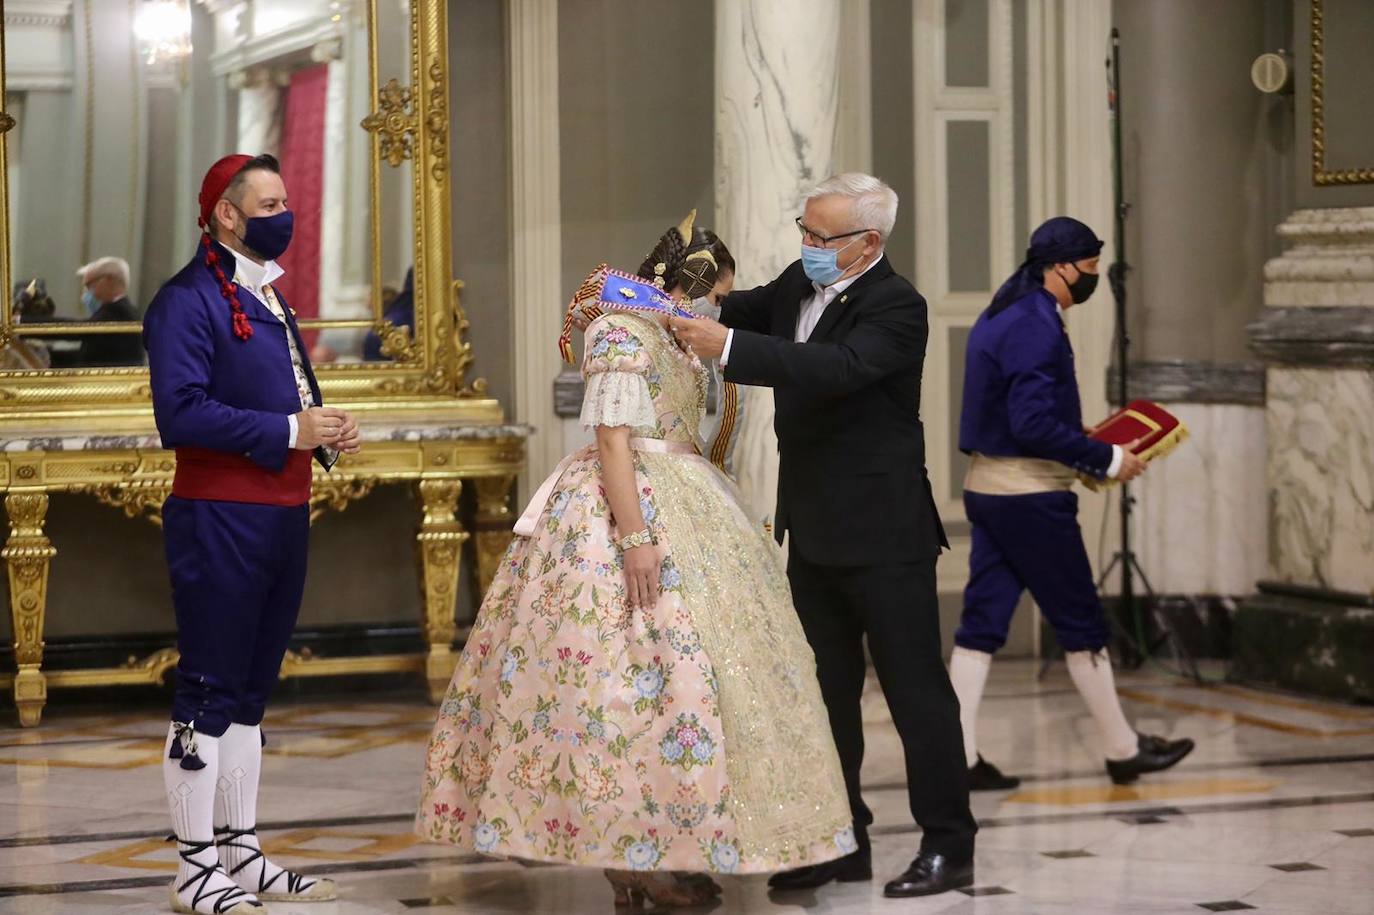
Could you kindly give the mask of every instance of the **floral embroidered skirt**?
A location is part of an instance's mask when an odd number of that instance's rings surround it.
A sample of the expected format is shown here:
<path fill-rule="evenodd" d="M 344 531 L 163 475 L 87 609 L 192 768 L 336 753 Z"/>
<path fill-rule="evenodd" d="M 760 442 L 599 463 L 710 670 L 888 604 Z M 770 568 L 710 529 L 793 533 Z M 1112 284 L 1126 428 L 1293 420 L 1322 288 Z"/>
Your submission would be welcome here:
<path fill-rule="evenodd" d="M 707 461 L 695 455 L 635 454 L 642 507 L 663 552 L 661 594 L 654 610 L 629 610 L 596 455 L 590 450 L 563 473 L 532 537 L 516 537 L 483 603 L 432 732 L 416 829 L 424 838 L 491 855 L 609 868 L 757 874 L 830 860 L 855 849 L 851 815 L 810 649 L 793 608 L 778 549 L 760 526 L 746 518 L 733 485 Z"/>

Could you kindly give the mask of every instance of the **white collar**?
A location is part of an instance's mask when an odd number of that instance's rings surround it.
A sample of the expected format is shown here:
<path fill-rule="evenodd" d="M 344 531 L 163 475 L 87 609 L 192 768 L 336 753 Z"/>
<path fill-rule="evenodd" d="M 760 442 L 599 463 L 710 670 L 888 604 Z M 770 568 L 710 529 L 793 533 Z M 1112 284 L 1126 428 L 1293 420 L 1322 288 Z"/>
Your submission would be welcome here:
<path fill-rule="evenodd" d="M 235 281 L 261 299 L 263 287 L 272 283 L 284 275 L 284 271 L 275 260 L 269 260 L 262 264 L 257 263 L 248 257 L 231 249 L 227 249 L 234 255 L 236 263 Z"/>
<path fill-rule="evenodd" d="M 860 278 L 875 267 L 885 256 L 885 251 L 880 250 L 874 260 L 859 273 L 836 282 L 828 286 L 821 286 L 813 282 L 813 287 L 816 293 L 822 296 L 824 300 L 828 302 L 847 289 Z"/>

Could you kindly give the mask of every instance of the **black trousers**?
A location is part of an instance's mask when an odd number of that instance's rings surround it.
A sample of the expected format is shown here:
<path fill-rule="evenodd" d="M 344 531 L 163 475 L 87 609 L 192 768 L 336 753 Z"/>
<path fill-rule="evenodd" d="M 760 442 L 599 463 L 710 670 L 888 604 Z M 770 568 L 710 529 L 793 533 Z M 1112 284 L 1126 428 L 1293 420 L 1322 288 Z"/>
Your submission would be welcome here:
<path fill-rule="evenodd" d="M 864 743 L 860 702 L 866 674 L 863 640 L 866 634 L 873 663 L 903 746 L 911 813 L 923 831 L 921 850 L 961 859 L 972 856 L 977 826 L 970 809 L 959 707 L 941 653 L 934 559 L 916 562 L 857 567 L 822 566 L 803 558 L 792 543 L 787 569 L 796 609 L 816 657 L 819 682 L 826 703 L 853 812 L 855 832 L 860 848 L 869 848 L 868 828 L 874 817 L 862 798 L 860 780 Z"/>

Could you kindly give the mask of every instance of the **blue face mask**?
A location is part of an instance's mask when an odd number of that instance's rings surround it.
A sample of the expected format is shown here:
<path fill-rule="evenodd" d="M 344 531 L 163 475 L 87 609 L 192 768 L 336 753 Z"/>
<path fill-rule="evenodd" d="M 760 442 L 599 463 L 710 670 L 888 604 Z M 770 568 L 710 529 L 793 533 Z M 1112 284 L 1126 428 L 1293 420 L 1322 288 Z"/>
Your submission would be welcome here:
<path fill-rule="evenodd" d="M 268 260 L 273 260 L 281 256 L 287 249 L 292 239 L 294 224 L 294 216 L 292 211 L 284 210 L 270 216 L 246 217 L 245 230 L 242 240 L 245 247 L 251 252 L 259 255 Z"/>
<path fill-rule="evenodd" d="M 82 292 L 81 300 L 84 307 L 89 316 L 93 316 L 100 307 L 102 303 L 98 300 L 92 290 L 88 288 Z"/>
<path fill-rule="evenodd" d="M 801 248 L 801 258 L 806 276 L 814 282 L 822 286 L 828 286 L 839 280 L 844 275 L 844 268 L 839 267 L 837 262 L 838 254 L 864 237 L 860 235 L 841 248 L 835 249 L 814 247 L 803 244 Z"/>

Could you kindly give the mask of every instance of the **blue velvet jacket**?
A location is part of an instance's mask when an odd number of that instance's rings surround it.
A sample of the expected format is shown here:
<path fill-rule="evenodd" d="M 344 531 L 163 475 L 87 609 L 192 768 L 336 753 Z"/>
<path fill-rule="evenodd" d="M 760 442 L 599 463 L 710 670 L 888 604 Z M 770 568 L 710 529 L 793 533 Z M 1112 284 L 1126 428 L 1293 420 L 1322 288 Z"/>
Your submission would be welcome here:
<path fill-rule="evenodd" d="M 967 343 L 959 447 L 966 453 L 1050 459 L 1097 478 L 1104 478 L 1113 458 L 1112 446 L 1085 436 L 1072 349 L 1053 296 L 1042 288 L 1020 298 L 995 315 L 983 312 L 972 329 Z"/>
<path fill-rule="evenodd" d="M 161 287 L 145 312 L 143 338 L 147 353 L 156 423 L 165 448 L 196 447 L 245 456 L 265 469 L 276 472 L 284 468 L 289 452 L 289 416 L 302 410 L 288 345 L 280 320 L 247 290 L 239 288 L 239 299 L 255 333 L 246 342 L 233 335 L 230 306 L 199 248 L 194 259 Z M 286 308 L 287 324 L 300 351 L 316 404 L 323 402 L 291 309 Z M 213 244 L 223 265 L 234 264 L 233 254 L 217 243 Z"/>

